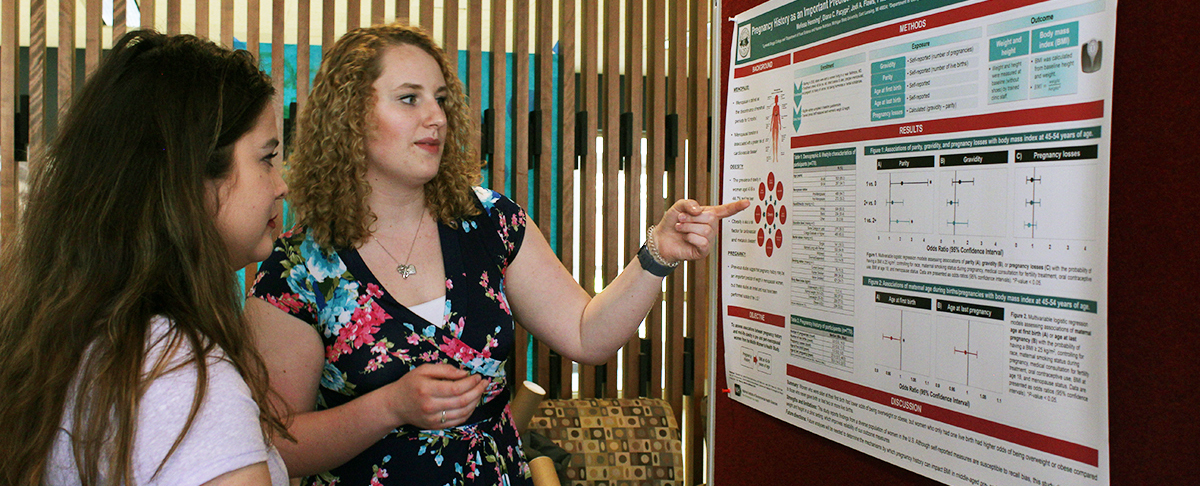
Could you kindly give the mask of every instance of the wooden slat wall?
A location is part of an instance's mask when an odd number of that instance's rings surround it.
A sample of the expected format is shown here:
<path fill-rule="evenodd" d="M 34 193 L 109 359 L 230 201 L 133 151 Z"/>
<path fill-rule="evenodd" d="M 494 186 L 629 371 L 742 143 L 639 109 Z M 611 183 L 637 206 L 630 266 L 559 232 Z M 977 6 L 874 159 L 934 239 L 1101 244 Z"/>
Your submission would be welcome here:
<path fill-rule="evenodd" d="M 219 42 L 226 46 L 233 46 L 234 9 L 234 0 L 220 0 L 221 4 L 220 10 L 221 10 L 219 34 Z"/>
<path fill-rule="evenodd" d="M 589 294 L 597 277 L 607 285 L 632 258 L 644 239 L 646 225 L 655 223 L 674 200 L 687 197 L 709 202 L 709 2 L 692 0 L 500 0 L 396 0 L 390 13 L 384 0 L 291 0 L 248 0 L 240 12 L 234 0 L 140 0 L 141 26 L 213 37 L 231 47 L 236 35 L 256 57 L 264 36 L 268 36 L 276 90 L 295 85 L 297 110 L 305 104 L 310 88 L 309 45 L 331 46 L 341 34 L 366 22 L 417 21 L 442 42 L 456 70 L 460 40 L 467 54 L 465 77 L 472 119 L 481 121 L 483 101 L 493 108 L 492 150 L 486 170 L 490 185 L 523 205 Z M 688 264 L 666 280 L 663 304 L 650 311 L 643 331 L 650 355 L 643 356 L 643 338 L 636 335 L 603 367 L 581 366 L 578 385 L 572 381 L 573 363 L 554 355 L 544 344 L 535 342 L 532 362 L 525 362 L 528 334 L 519 327 L 515 382 L 530 374 L 557 397 L 663 397 L 672 404 L 684 428 L 688 484 L 698 482 L 704 419 L 706 356 L 709 272 L 704 264 Z M 11 233 L 18 209 L 18 141 L 14 139 L 19 88 L 17 46 L 21 16 L 30 18 L 29 141 L 36 150 L 53 135 L 54 110 L 67 106 L 75 89 L 76 24 L 83 21 L 85 77 L 100 63 L 102 51 L 127 31 L 127 0 L 115 0 L 111 27 L 101 26 L 100 1 L 28 0 L 29 11 L 17 11 L 19 0 L 5 0 L 0 35 L 0 179 L 0 239 Z M 690 389 L 685 389 L 684 337 L 694 343 Z M 294 79 L 286 79 L 285 42 L 297 44 Z M 678 116 L 677 144 L 668 148 L 667 118 Z M 286 108 L 282 95 L 271 108 L 282 131 Z M 621 154 L 622 123 L 632 134 L 632 153 Z M 58 40 L 57 57 L 47 60 L 47 36 Z M 47 7 L 59 10 L 58 26 L 47 26 Z M 269 33 L 259 31 L 262 15 L 270 15 Z M 313 15 L 321 16 L 315 32 L 308 28 Z M 483 56 L 489 56 L 491 69 L 482 71 Z M 295 12 L 296 25 L 288 25 L 288 11 Z M 466 10 L 466 25 L 459 25 L 460 11 Z M 156 7 L 166 13 L 156 23 Z M 181 13 L 195 11 L 194 22 Z M 512 120 L 504 118 L 511 102 Z M 482 91 L 485 74 L 491 87 Z M 597 137 L 605 137 L 598 154 Z M 492 13 L 485 29 L 484 12 Z"/>
<path fill-rule="evenodd" d="M 443 0 L 443 25 L 442 44 L 443 48 L 447 53 L 447 59 L 452 71 L 457 72 L 458 61 L 459 37 L 459 0 Z M 397 0 L 397 5 L 404 4 L 407 10 L 407 0 Z"/>
<path fill-rule="evenodd" d="M 529 81 L 529 69 L 530 39 L 527 19 L 529 18 L 529 0 L 513 0 L 513 17 L 515 24 L 512 29 L 514 61 L 513 78 L 513 119 L 512 198 L 526 208 L 531 208 L 529 196 L 528 169 L 530 164 L 529 129 L 530 118 Z M 515 351 L 516 361 L 514 382 L 521 382 L 528 374 L 528 361 L 525 357 L 528 351 L 529 333 L 519 324 L 516 329 L 516 342 Z"/>
<path fill-rule="evenodd" d="M 604 146 L 603 159 L 599 161 L 602 183 L 604 188 L 602 205 L 603 237 L 599 243 L 602 261 L 602 278 L 605 286 L 612 282 L 621 270 L 620 255 L 620 216 L 619 197 L 622 188 L 619 181 L 620 165 L 620 115 L 621 111 L 620 70 L 621 50 L 618 43 L 610 41 L 619 37 L 621 30 L 621 0 L 604 0 L 604 13 L 602 17 L 603 35 L 596 37 L 596 44 L 603 46 L 603 107 L 596 115 L 597 120 L 603 119 Z M 616 353 L 604 367 L 603 374 L 596 377 L 604 380 L 603 397 L 618 397 L 618 366 L 620 353 Z M 610 42 L 600 42 L 607 38 Z"/>
<path fill-rule="evenodd" d="M 581 6 L 581 37 L 580 94 L 582 98 L 577 108 L 586 113 L 581 147 L 576 147 L 581 156 L 579 166 L 580 201 L 579 205 L 581 213 L 577 218 L 580 224 L 579 240 L 580 252 L 580 263 L 579 280 L 588 294 L 594 294 L 597 269 L 594 264 L 599 244 L 597 229 L 597 162 L 596 144 L 598 123 L 601 117 L 598 107 L 598 45 L 600 41 L 598 33 L 598 4 L 593 1 L 582 1 Z M 580 397 L 596 397 L 596 366 L 580 366 Z"/>
<path fill-rule="evenodd" d="M 372 0 L 371 5 L 371 12 L 370 17 L 372 25 L 383 23 L 385 20 L 386 5 L 384 0 Z"/>
<path fill-rule="evenodd" d="M 434 0 L 420 0 L 420 25 L 429 32 L 433 34 L 434 16 Z"/>
<path fill-rule="evenodd" d="M 6 2 L 0 12 L 0 244 L 4 244 L 6 235 L 14 234 L 17 211 L 18 166 L 15 149 L 15 115 L 17 104 L 17 68 L 19 60 L 18 19 L 20 15 L 18 9 L 19 5 L 16 1 Z"/>
<path fill-rule="evenodd" d="M 195 19 L 194 34 L 200 37 L 209 38 L 209 10 L 210 12 L 209 0 L 195 0 Z"/>
<path fill-rule="evenodd" d="M 85 25 L 86 38 L 85 51 L 85 76 L 89 77 L 98 65 L 100 60 L 102 37 L 102 19 L 101 14 L 102 0 L 86 0 Z"/>
<path fill-rule="evenodd" d="M 687 67 L 687 0 L 668 0 L 670 45 L 668 54 L 670 67 L 667 93 L 669 114 L 678 117 L 678 135 L 673 149 L 676 156 L 668 176 L 667 188 L 668 202 L 686 197 L 686 137 L 687 117 L 686 109 L 687 85 L 686 79 Z M 683 357 L 685 316 L 685 276 L 692 267 L 689 263 L 676 270 L 667 280 L 666 304 L 667 308 L 667 330 L 665 334 L 667 380 L 665 384 L 666 396 L 678 419 L 682 425 L 684 361 Z"/>
<path fill-rule="evenodd" d="M 687 420 L 682 421 L 689 452 L 685 460 L 688 475 L 686 484 L 696 484 L 700 478 L 695 474 L 705 455 L 703 444 L 706 428 L 706 389 L 703 379 L 707 373 L 707 352 L 709 297 L 706 284 L 709 280 L 709 266 L 707 260 L 688 264 L 688 297 L 687 331 L 692 343 L 693 357 L 691 372 L 695 379 L 691 390 L 686 390 L 691 399 L 685 401 L 689 415 Z M 708 127 L 709 123 L 709 103 L 708 77 L 688 76 L 688 167 L 689 197 L 704 203 L 709 202 L 709 169 L 710 151 Z M 706 33 L 701 38 L 708 39 L 709 4 L 704 0 L 691 0 L 689 31 L 693 37 L 700 33 Z M 708 72 L 709 42 L 692 42 L 687 48 L 691 72 Z"/>
<path fill-rule="evenodd" d="M 560 0 L 559 5 L 559 105 L 559 159 L 558 163 L 559 179 L 558 207 L 559 217 L 558 249 L 561 261 L 568 270 L 573 269 L 576 256 L 573 245 L 577 216 L 574 210 L 574 169 L 579 156 L 575 145 L 576 117 L 577 110 L 576 97 L 575 37 L 576 33 L 575 0 Z M 570 398 L 572 393 L 572 367 L 569 361 L 562 359 L 558 365 L 557 373 L 560 377 L 557 383 L 551 383 L 549 375 L 545 383 L 552 398 Z M 538 347 L 548 358 L 552 354 L 544 344 Z"/>
<path fill-rule="evenodd" d="M 154 29 L 157 27 L 156 22 L 156 0 L 142 0 L 136 4 L 140 7 L 141 21 L 140 27 L 150 29 Z"/>
<path fill-rule="evenodd" d="M 642 134 L 641 116 L 643 104 L 642 50 L 643 1 L 626 1 L 625 35 L 626 39 L 623 94 L 625 101 L 622 113 L 630 113 L 630 134 Z M 631 260 L 639 249 L 645 224 L 641 221 L 641 177 L 643 170 L 639 136 L 633 136 L 631 141 L 632 151 L 624 155 L 625 169 L 624 246 L 625 261 Z M 629 398 L 637 397 L 640 392 L 640 362 L 641 338 L 636 333 L 627 343 L 621 353 L 624 374 L 622 382 L 622 397 Z"/>
<path fill-rule="evenodd" d="M 656 223 L 666 209 L 664 180 L 666 147 L 667 86 L 666 84 L 667 56 L 665 52 L 667 0 L 647 0 L 646 28 L 647 42 L 647 61 L 649 72 L 646 82 L 647 104 L 645 112 L 647 148 L 647 213 L 650 221 Z M 651 363 L 649 393 L 651 397 L 664 398 L 663 375 L 664 367 L 663 328 L 662 324 L 665 314 L 662 306 L 656 306 L 647 317 L 647 338 L 650 342 Z"/>
<path fill-rule="evenodd" d="M 410 14 L 410 4 L 409 0 L 395 0 L 395 19 L 398 21 L 408 22 Z"/>
<path fill-rule="evenodd" d="M 481 120 L 482 76 L 482 0 L 468 0 L 467 45 L 468 76 L 466 82 L 469 99 L 470 118 L 474 120 Z M 480 153 L 480 141 L 475 139 L 472 143 L 473 153 Z"/>
<path fill-rule="evenodd" d="M 293 119 L 305 106 L 310 88 L 311 36 L 311 0 L 298 0 L 297 11 L 297 59 L 296 80 L 297 104 Z"/>
<path fill-rule="evenodd" d="M 553 187 L 553 158 L 552 148 L 556 143 L 551 136 L 554 119 L 553 105 L 554 101 L 554 89 L 547 89 L 553 85 L 554 71 L 554 58 L 555 26 L 553 22 L 542 21 L 537 23 L 536 32 L 536 79 L 534 84 L 538 87 L 536 99 L 540 125 L 542 129 L 539 133 L 541 140 L 536 164 L 537 170 L 537 196 L 534 211 L 536 222 L 548 242 L 554 242 L 552 205 L 554 196 Z M 549 349 L 543 344 L 536 347 L 535 381 L 545 386 L 549 385 Z M 538 19 L 554 19 L 554 0 L 534 0 L 536 4 L 536 14 Z"/>
<path fill-rule="evenodd" d="M 75 65 L 75 2 L 71 1 L 59 2 L 58 46 L 57 53 L 57 110 L 60 115 L 70 101 L 74 79 Z M 47 142 L 53 138 L 54 130 L 49 130 L 47 134 Z"/>
<path fill-rule="evenodd" d="M 490 35 L 490 108 L 492 115 L 491 133 L 487 136 L 493 141 L 488 166 L 491 189 L 507 194 L 506 159 L 505 147 L 506 135 L 507 76 L 506 47 L 507 39 L 506 0 L 491 0 Z"/>
<path fill-rule="evenodd" d="M 126 31 L 126 13 L 128 0 L 114 0 L 113 5 L 113 15 L 112 40 L 114 44 Z M 227 24 L 232 28 L 232 20 L 226 23 L 222 17 L 223 26 Z"/>
<path fill-rule="evenodd" d="M 28 146 L 27 150 L 29 160 L 37 160 L 41 146 L 44 142 L 45 134 L 45 96 L 47 89 L 45 83 L 45 76 L 47 57 L 47 37 L 46 0 L 31 0 L 30 45 L 30 58 L 29 81 L 30 107 L 28 131 Z"/>

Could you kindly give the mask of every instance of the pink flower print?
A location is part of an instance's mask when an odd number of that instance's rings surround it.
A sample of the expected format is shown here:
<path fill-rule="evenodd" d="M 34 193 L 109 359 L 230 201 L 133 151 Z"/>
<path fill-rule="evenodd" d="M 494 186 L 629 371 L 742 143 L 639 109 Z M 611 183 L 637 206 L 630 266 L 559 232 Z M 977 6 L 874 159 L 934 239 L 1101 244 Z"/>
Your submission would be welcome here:
<path fill-rule="evenodd" d="M 449 290 L 453 289 L 453 283 L 451 279 L 447 278 L 446 281 L 446 289 Z"/>
<path fill-rule="evenodd" d="M 499 344 L 498 340 L 492 336 L 488 336 L 487 342 L 484 347 L 484 351 L 481 352 L 480 355 L 486 358 L 490 358 L 491 356 L 490 350 L 498 346 Z"/>
<path fill-rule="evenodd" d="M 338 334 L 338 339 L 352 344 L 353 348 L 357 348 L 367 344 L 371 344 L 375 342 L 374 333 L 379 331 L 379 327 L 370 320 L 366 319 L 359 320 L 352 318 L 351 322 L 341 328 Z M 355 310 L 355 317 L 359 317 L 361 309 Z"/>
<path fill-rule="evenodd" d="M 383 293 L 379 286 L 373 283 L 368 283 L 366 291 L 369 296 L 373 298 L 378 298 L 383 296 Z"/>
<path fill-rule="evenodd" d="M 444 338 L 444 344 L 440 345 L 439 349 L 444 353 L 456 360 L 464 363 L 473 360 L 477 354 L 475 350 L 464 343 L 461 340 L 448 338 Z"/>
<path fill-rule="evenodd" d="M 460 316 L 456 324 L 453 319 L 449 319 L 449 327 L 452 334 L 457 338 L 461 338 L 463 331 L 465 328 L 465 318 L 461 317 Z"/>
<path fill-rule="evenodd" d="M 326 360 L 332 363 L 337 362 L 341 355 L 350 353 L 352 350 L 346 342 L 339 339 L 331 345 L 326 347 Z"/>
<path fill-rule="evenodd" d="M 298 300 L 298 294 L 284 293 L 277 298 L 270 295 L 265 296 L 265 300 L 272 305 L 287 313 L 292 314 L 298 311 L 304 307 L 304 303 Z"/>
<path fill-rule="evenodd" d="M 438 353 L 435 351 L 428 351 L 421 354 L 419 358 L 421 362 L 430 363 L 438 362 Z"/>
<path fill-rule="evenodd" d="M 485 294 L 494 301 L 498 303 L 501 309 L 505 311 L 507 314 L 512 315 L 510 310 L 504 294 L 498 292 L 492 288 L 488 288 Z"/>
<path fill-rule="evenodd" d="M 406 340 L 408 344 L 416 346 L 420 341 L 420 338 L 418 334 L 413 333 L 408 336 Z"/>
<path fill-rule="evenodd" d="M 487 288 L 489 287 L 488 282 L 489 284 L 489 277 L 487 271 L 483 272 L 480 279 L 480 283 L 482 287 Z"/>
<path fill-rule="evenodd" d="M 376 468 L 370 483 L 371 486 L 382 486 L 380 479 L 389 477 L 386 469 L 380 468 Z"/>

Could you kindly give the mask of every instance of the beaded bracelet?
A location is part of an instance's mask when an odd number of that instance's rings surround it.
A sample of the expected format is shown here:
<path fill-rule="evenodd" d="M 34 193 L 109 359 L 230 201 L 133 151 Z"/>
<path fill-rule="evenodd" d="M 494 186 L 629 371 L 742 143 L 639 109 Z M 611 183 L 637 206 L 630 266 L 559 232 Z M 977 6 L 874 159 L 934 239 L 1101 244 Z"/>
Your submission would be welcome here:
<path fill-rule="evenodd" d="M 647 238 L 646 245 L 656 263 L 664 266 L 673 268 L 679 265 L 679 261 L 668 263 L 663 259 L 659 253 L 654 239 L 654 235 L 653 231 L 656 227 L 656 225 L 651 225 L 647 231 Z"/>

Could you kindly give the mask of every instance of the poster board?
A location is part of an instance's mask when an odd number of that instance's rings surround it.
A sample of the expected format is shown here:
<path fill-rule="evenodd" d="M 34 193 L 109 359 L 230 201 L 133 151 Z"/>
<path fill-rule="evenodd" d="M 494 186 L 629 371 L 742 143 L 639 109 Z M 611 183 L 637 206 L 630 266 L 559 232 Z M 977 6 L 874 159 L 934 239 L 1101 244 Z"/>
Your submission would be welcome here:
<path fill-rule="evenodd" d="M 769 477 L 779 480 L 773 473 L 783 473 L 782 469 L 769 467 L 764 461 L 790 459 L 788 470 L 792 470 L 791 464 L 801 464 L 809 477 L 848 481 L 901 478 L 915 484 L 929 481 L 857 455 L 784 425 L 720 396 L 716 404 L 716 431 L 714 440 L 716 461 L 714 483 L 721 483 L 724 475 L 732 473 L 737 475 L 740 484 L 771 484 L 771 482 L 745 483 L 747 479 Z M 1183 462 L 1164 463 L 1163 459 L 1179 453 L 1164 445 L 1188 441 L 1186 433 L 1190 422 L 1177 415 L 1157 413 L 1148 417 L 1132 411 L 1143 410 L 1163 411 L 1163 404 L 1128 394 L 1133 389 L 1117 379 L 1112 387 L 1114 396 L 1132 399 L 1113 412 L 1114 417 L 1138 417 L 1137 424 L 1144 426 L 1148 423 L 1159 425 L 1154 431 L 1128 426 L 1131 422 L 1114 420 L 1113 447 L 1122 451 L 1113 462 L 1125 461 L 1125 468 L 1112 476 L 1130 478 L 1130 470 L 1144 474 L 1138 478 L 1167 477 L 1189 467 Z M 1114 227 L 1109 241 L 1120 242 L 1119 236 L 1134 226 L 1144 232 L 1149 222 L 1167 222 L 1195 213 L 1195 209 L 1180 203 L 1180 197 L 1187 201 L 1186 192 L 1176 193 L 1175 197 L 1165 198 L 1161 192 L 1138 191 L 1127 185 L 1114 186 L 1114 202 L 1124 194 L 1138 194 L 1162 204 L 1155 207 L 1141 206 L 1135 218 L 1129 208 L 1113 206 Z M 1176 266 L 1163 265 L 1163 258 L 1170 259 L 1172 255 L 1182 256 L 1184 261 L 1195 261 L 1194 255 L 1181 250 L 1196 247 L 1190 240 L 1156 245 L 1161 252 L 1151 255 L 1114 243 L 1111 280 L 1132 277 L 1145 282 L 1147 269 L 1155 275 L 1180 277 Z M 1160 387 L 1195 397 L 1195 391 L 1182 386 L 1188 369 L 1195 370 L 1195 362 L 1167 353 L 1153 363 L 1139 363 L 1161 372 L 1148 376 L 1139 373 L 1138 378 L 1156 383 Z M 1110 300 L 1112 314 L 1130 322 L 1142 322 L 1148 318 L 1127 305 L 1132 302 L 1156 301 L 1158 285 L 1152 285 L 1135 290 L 1125 287 L 1104 292 Z M 1172 174 L 1176 176 L 1165 179 L 1149 177 L 1146 172 L 1134 172 L 1126 169 L 1113 177 L 1126 181 L 1152 182 L 1156 186 L 1175 186 L 1196 178 L 1168 160 L 1152 169 L 1154 175 Z M 1126 135 L 1130 147 L 1145 147 L 1150 144 L 1168 149 L 1178 146 L 1178 141 L 1167 135 L 1171 131 L 1148 129 L 1127 123 L 1126 134 L 1135 131 L 1141 136 L 1136 140 Z M 1124 91 L 1118 82 L 1117 93 L 1125 93 L 1126 99 L 1143 101 L 1155 99 L 1147 90 L 1155 85 L 1145 83 L 1147 77 L 1144 71 L 1137 76 L 1139 83 L 1126 82 Z M 1143 340 L 1123 344 L 1114 356 L 1109 374 L 1119 376 L 1134 367 L 1118 359 L 1132 350 L 1147 350 Z M 1131 102 L 1125 106 L 1126 112 L 1146 121 L 1149 113 L 1166 113 L 1178 108 L 1163 104 Z M 1181 7 L 1174 16 L 1151 15 L 1146 11 L 1138 11 L 1145 18 L 1154 18 L 1164 22 L 1138 25 L 1170 25 L 1184 21 L 1179 16 L 1193 15 Z M 1124 440 L 1128 437 L 1143 437 L 1153 435 L 1158 439 L 1138 446 L 1155 448 L 1154 453 L 1135 451 Z M 1189 305 L 1173 301 L 1173 305 L 1159 308 L 1160 313 L 1186 317 Z M 1195 343 L 1195 338 L 1181 332 L 1174 341 L 1157 343 L 1168 348 L 1183 349 L 1178 343 Z M 724 382 L 727 362 L 718 362 L 717 388 L 729 388 L 737 383 Z M 1153 64 L 1155 58 L 1170 57 L 1169 52 L 1153 51 L 1144 63 Z M 729 45 L 734 34 L 728 24 L 724 29 L 725 45 Z M 731 354 L 726 345 L 729 336 L 717 339 L 726 356 Z M 726 6 L 726 17 L 746 9 Z M 1125 327 L 1107 332 L 1113 336 L 1128 332 Z M 1136 38 L 1136 34 L 1125 33 L 1122 38 Z M 1178 329 L 1178 325 L 1163 323 L 1165 327 Z M 1163 427 L 1174 418 L 1175 427 Z M 1127 65 L 1133 65 L 1144 60 L 1140 57 Z M 1114 149 L 1114 154 L 1132 153 Z M 728 301 L 722 300 L 721 306 L 727 309 Z M 1100 296 L 1096 302 L 1103 302 L 1106 296 Z M 1164 467 L 1153 467 L 1146 464 L 1158 464 Z M 728 267 L 727 259 L 721 266 Z"/>
<path fill-rule="evenodd" d="M 735 400 L 860 451 L 948 484 L 1109 484 L 1107 365 L 1107 283 L 1109 154 L 1116 1 L 831 0 L 811 3 L 775 0 L 734 16 L 736 43 L 732 44 L 725 118 L 723 199 L 753 200 L 753 214 L 723 225 L 722 286 L 726 373 Z"/>

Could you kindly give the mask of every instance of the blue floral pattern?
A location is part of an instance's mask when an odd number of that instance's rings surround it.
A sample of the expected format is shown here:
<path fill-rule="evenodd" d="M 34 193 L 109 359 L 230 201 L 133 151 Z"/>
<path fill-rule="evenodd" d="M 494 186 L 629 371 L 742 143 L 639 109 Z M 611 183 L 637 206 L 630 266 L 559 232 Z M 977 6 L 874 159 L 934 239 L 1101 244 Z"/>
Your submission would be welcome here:
<path fill-rule="evenodd" d="M 481 404 L 465 425 L 442 430 L 421 430 L 407 425 L 396 430 L 342 466 L 304 480 L 304 484 L 528 485 L 532 483 L 507 404 L 505 361 L 514 348 L 513 321 L 503 286 L 505 271 L 519 249 L 526 226 L 526 213 L 510 199 L 488 189 L 474 188 L 483 214 L 447 225 L 438 224 L 446 275 L 446 301 L 442 323 L 429 323 L 388 295 L 354 249 L 323 250 L 302 227 L 281 235 L 270 258 L 261 267 L 252 294 L 313 326 L 323 339 L 326 363 L 320 381 L 318 409 L 333 408 L 396 380 L 423 363 L 450 363 L 487 378 L 489 384 Z"/>

